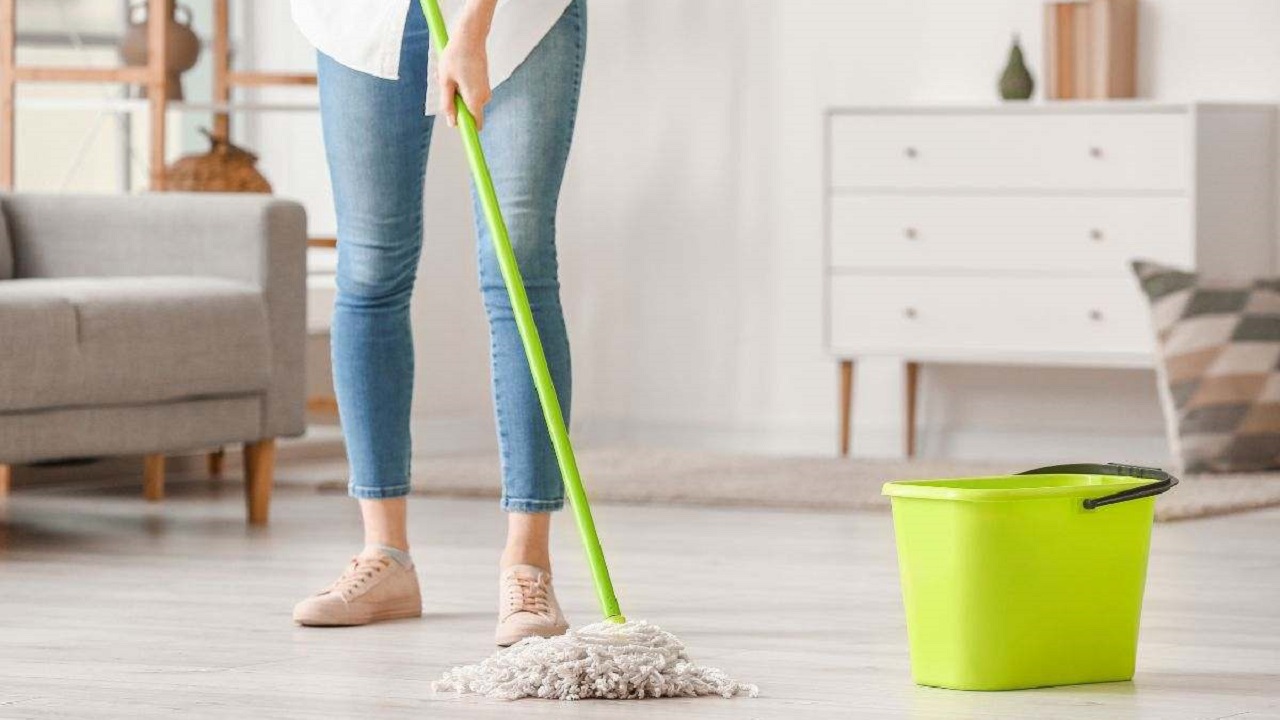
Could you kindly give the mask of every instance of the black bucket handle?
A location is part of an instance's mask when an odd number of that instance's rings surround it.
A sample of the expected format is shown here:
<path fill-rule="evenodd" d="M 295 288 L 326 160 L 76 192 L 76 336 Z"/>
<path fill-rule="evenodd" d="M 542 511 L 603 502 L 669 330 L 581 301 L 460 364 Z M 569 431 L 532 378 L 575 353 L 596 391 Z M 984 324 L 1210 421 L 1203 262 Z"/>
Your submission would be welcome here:
<path fill-rule="evenodd" d="M 1018 473 L 1022 475 L 1053 474 L 1083 474 L 1120 476 L 1154 480 L 1155 482 L 1097 498 L 1090 498 L 1083 500 L 1083 507 L 1088 510 L 1104 506 L 1162 494 L 1178 484 L 1179 480 L 1162 469 L 1116 463 L 1079 463 L 1043 467 Z"/>

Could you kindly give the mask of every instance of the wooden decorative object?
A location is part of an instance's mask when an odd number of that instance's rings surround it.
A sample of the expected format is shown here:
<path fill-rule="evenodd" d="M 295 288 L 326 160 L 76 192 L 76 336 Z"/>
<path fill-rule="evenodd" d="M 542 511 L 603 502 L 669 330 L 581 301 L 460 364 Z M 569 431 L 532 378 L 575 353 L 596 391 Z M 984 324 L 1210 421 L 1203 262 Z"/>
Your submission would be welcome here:
<path fill-rule="evenodd" d="M 1091 98 L 1132 98 L 1137 96 L 1136 78 L 1138 0 L 1092 0 L 1091 7 L 1094 59 L 1092 65 Z"/>
<path fill-rule="evenodd" d="M 1138 0 L 1062 0 L 1044 5 L 1044 96 L 1049 99 L 1089 99 L 1130 98 L 1136 96 L 1136 61 Z"/>
<path fill-rule="evenodd" d="M 171 99 L 179 101 L 184 99 L 181 83 L 181 74 L 192 68 L 198 60 L 201 44 L 199 37 L 191 28 L 192 14 L 190 8 L 168 0 L 169 10 L 164 16 L 166 40 L 166 52 L 165 79 L 169 86 Z M 120 48 L 121 57 L 128 66 L 144 66 L 148 64 L 149 31 L 148 14 L 137 12 L 148 7 L 144 1 L 131 3 L 129 26 L 124 35 Z M 179 20 L 179 14 L 185 15 L 185 20 Z"/>
<path fill-rule="evenodd" d="M 200 192 L 230 192 L 271 193 L 273 188 L 256 167 L 257 156 L 223 138 L 201 129 L 211 142 L 211 149 L 205 154 L 185 156 L 174 163 L 167 170 L 167 189 L 173 191 Z"/>

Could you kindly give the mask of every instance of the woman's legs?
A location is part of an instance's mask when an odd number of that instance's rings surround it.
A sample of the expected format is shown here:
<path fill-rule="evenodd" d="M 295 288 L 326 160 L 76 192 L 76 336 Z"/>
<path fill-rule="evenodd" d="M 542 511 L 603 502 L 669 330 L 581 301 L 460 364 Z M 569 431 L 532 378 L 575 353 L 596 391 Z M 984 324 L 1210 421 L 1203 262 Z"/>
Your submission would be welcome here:
<path fill-rule="evenodd" d="M 486 123 L 481 139 L 544 350 L 566 419 L 569 415 L 571 384 L 569 345 L 560 302 L 555 241 L 555 218 L 560 188 L 572 138 L 585 48 L 585 2 L 575 0 L 521 66 L 497 88 L 486 110 Z M 489 233 L 476 200 L 480 281 L 490 326 L 493 393 L 503 475 L 502 508 L 509 513 L 507 543 L 501 559 L 502 568 L 525 564 L 549 570 L 549 512 L 563 507 L 564 497 L 560 474 Z"/>
<path fill-rule="evenodd" d="M 534 318 L 566 421 L 569 416 L 571 385 L 569 345 L 559 296 L 555 218 L 560 188 L 572 138 L 585 48 L 585 2 L 575 0 L 521 66 L 493 92 L 481 138 Z M 503 477 L 502 508 L 509 514 L 507 543 L 501 558 L 500 607 L 495 639 L 499 645 L 508 645 L 530 635 L 548 636 L 563 633 L 568 627 L 551 586 L 549 546 L 550 512 L 563 507 L 564 493 L 560 473 L 488 230 L 476 200 L 480 281 L 490 326 L 493 394 Z"/>
<path fill-rule="evenodd" d="M 509 512 L 506 544 L 500 560 L 500 568 L 506 568 L 515 565 L 530 565 L 549 570 L 551 566 L 549 553 L 550 513 L 531 513 Z"/>
<path fill-rule="evenodd" d="M 411 5 L 398 81 L 379 80 L 350 70 L 325 57 L 319 58 L 322 114 L 339 222 L 338 296 L 332 330 L 334 377 L 351 470 L 349 493 L 360 500 L 368 546 L 386 553 L 366 552 L 334 586 L 295 608 L 295 619 L 308 624 L 357 624 L 420 608 L 415 576 L 410 565 L 394 570 L 408 545 L 405 529 L 405 497 L 409 490 L 409 418 L 414 366 L 409 306 L 421 243 L 423 176 L 432 124 L 422 113 L 427 69 L 425 23 Z M 494 92 L 482 140 L 566 419 L 571 393 L 568 343 L 560 304 L 555 249 L 555 210 L 573 131 L 585 43 L 584 0 L 576 0 L 516 72 Z M 491 332 L 493 387 L 504 481 L 503 509 L 510 513 L 507 548 L 502 559 L 506 614 L 498 639 L 563 632 L 565 625 L 550 587 L 548 541 L 550 512 L 563 506 L 563 487 L 487 228 L 478 222 L 480 279 Z"/>
<path fill-rule="evenodd" d="M 414 376 L 414 360 L 409 308 L 423 236 L 423 181 L 433 119 L 424 115 L 428 36 L 421 12 L 411 7 L 402 45 L 399 80 L 383 80 L 359 73 L 321 55 L 319 69 L 322 118 L 338 222 L 338 284 L 331 338 L 334 380 L 350 467 L 349 493 L 360 501 L 370 544 L 405 545 L 403 497 L 409 492 L 410 438 L 410 407 Z"/>
<path fill-rule="evenodd" d="M 364 530 L 364 547 L 367 552 L 378 548 L 394 548 L 407 553 L 409 548 L 407 536 L 407 499 L 403 497 L 396 498 L 364 499 L 359 500 Z"/>
<path fill-rule="evenodd" d="M 322 121 L 338 222 L 337 294 L 331 332 L 333 375 L 350 468 L 349 494 L 359 500 L 365 528 L 365 549 L 333 586 L 295 606 L 294 620 L 307 625 L 348 625 L 422 614 L 417 578 L 407 552 L 406 499 L 410 486 L 410 406 L 415 372 L 409 310 L 423 234 L 423 181 L 433 119 L 424 115 L 427 62 L 427 29 L 416 3 L 410 9 L 402 45 L 399 81 L 379 79 L 347 68 L 320 54 L 318 69 Z"/>

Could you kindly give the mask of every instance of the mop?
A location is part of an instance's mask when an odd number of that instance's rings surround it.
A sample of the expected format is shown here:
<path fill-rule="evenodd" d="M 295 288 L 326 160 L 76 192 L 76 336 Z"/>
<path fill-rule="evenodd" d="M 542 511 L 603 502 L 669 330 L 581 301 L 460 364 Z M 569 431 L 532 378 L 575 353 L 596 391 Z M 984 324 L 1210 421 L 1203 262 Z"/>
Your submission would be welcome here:
<path fill-rule="evenodd" d="M 605 620 L 554 638 L 526 638 L 478 664 L 454 668 L 433 684 L 433 690 L 478 694 L 510 700 L 528 697 L 568 700 L 592 698 L 615 699 L 719 695 L 728 699 L 738 694 L 757 695 L 758 687 L 735 681 L 720 670 L 696 665 L 687 655 L 683 644 L 672 634 L 644 621 L 628 621 L 622 614 L 610 578 L 554 386 L 472 115 L 459 96 L 456 100 L 458 125 L 473 178 L 489 229 L 566 490 L 586 553 Z M 437 0 L 421 0 L 434 48 L 442 49 L 448 44 L 447 30 Z"/>

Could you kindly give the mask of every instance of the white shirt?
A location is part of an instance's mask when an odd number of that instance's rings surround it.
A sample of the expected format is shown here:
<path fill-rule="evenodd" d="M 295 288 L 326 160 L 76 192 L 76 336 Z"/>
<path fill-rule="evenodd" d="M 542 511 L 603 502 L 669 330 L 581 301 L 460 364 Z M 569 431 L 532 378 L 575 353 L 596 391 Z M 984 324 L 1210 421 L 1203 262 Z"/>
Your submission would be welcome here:
<path fill-rule="evenodd" d="M 315 48 L 347 67 L 381 78 L 398 80 L 398 67 L 404 26 L 410 3 L 420 12 L 419 0 L 291 0 L 293 18 L 302 33 Z M 486 43 L 491 87 L 495 88 L 512 74 L 563 14 L 571 0 L 498 0 L 491 29 Z M 434 71 L 435 54 L 434 48 L 429 63 L 426 114 L 434 114 L 440 106 Z M 450 28 L 466 0 L 440 0 L 441 10 Z"/>

